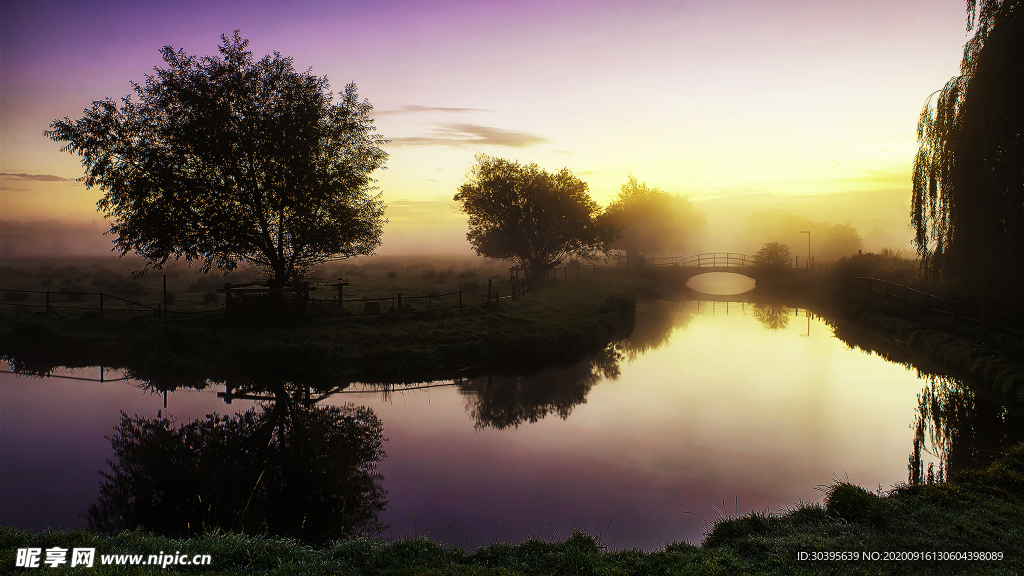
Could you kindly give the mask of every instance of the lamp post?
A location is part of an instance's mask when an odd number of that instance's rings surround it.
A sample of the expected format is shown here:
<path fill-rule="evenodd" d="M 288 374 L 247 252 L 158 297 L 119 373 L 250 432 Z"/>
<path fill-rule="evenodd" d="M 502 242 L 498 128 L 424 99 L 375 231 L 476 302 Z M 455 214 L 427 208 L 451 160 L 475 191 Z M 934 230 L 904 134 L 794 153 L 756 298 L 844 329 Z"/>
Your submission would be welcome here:
<path fill-rule="evenodd" d="M 811 253 L 810 246 L 811 232 L 809 231 L 800 231 L 800 233 L 804 233 L 808 234 L 808 251 L 807 266 L 809 270 Z"/>

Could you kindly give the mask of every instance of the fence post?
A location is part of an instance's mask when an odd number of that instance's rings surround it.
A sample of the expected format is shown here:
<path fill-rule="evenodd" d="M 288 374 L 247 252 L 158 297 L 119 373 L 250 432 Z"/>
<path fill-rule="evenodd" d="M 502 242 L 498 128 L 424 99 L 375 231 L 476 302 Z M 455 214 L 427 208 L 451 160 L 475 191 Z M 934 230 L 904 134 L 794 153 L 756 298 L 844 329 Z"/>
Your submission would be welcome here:
<path fill-rule="evenodd" d="M 49 312 L 50 308 L 50 291 L 46 291 L 46 312 Z"/>
<path fill-rule="evenodd" d="M 230 313 L 232 308 L 231 289 L 231 282 L 225 283 L 223 290 L 225 294 L 225 309 L 226 313 Z"/>
<path fill-rule="evenodd" d="M 101 318 L 103 317 L 104 301 L 104 295 L 101 291 L 101 293 L 99 293 L 99 314 Z"/>
<path fill-rule="evenodd" d="M 163 275 L 163 310 L 167 310 L 167 279 L 166 275 Z"/>
<path fill-rule="evenodd" d="M 401 293 L 398 293 L 397 295 L 397 299 L 398 309 L 400 310 L 402 307 L 402 297 Z"/>
<path fill-rule="evenodd" d="M 490 302 L 491 301 L 492 291 L 492 279 L 488 279 L 487 297 L 487 301 Z"/>
<path fill-rule="evenodd" d="M 462 291 L 460 288 L 459 295 L 459 306 L 460 314 L 464 312 L 462 296 Z"/>

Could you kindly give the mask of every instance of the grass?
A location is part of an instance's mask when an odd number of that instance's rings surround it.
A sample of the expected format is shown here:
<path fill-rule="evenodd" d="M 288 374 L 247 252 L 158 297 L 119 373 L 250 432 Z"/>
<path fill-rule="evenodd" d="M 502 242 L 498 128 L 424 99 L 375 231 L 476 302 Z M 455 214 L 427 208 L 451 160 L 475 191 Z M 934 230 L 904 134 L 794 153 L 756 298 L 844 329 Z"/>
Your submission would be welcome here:
<path fill-rule="evenodd" d="M 967 321 L 958 322 L 948 315 L 928 314 L 911 305 L 887 301 L 879 297 L 867 298 L 848 295 L 842 299 L 821 300 L 815 308 L 836 328 L 835 335 L 849 344 L 871 350 L 880 350 L 895 362 L 928 366 L 932 372 L 949 374 L 963 379 L 1006 406 L 1024 408 L 1024 336 Z"/>
<path fill-rule="evenodd" d="M 461 315 L 456 309 L 424 311 L 413 314 L 370 316 L 306 317 L 259 315 L 157 318 L 147 315 L 76 313 L 60 311 L 25 313 L 24 309 L 5 306 L 0 314 L 0 353 L 22 370 L 45 372 L 55 366 L 77 367 L 98 365 L 127 367 L 140 378 L 187 382 L 249 375 L 311 382 L 365 380 L 400 382 L 439 378 L 472 366 L 500 369 L 513 365 L 526 368 L 571 362 L 632 331 L 634 292 L 643 280 L 607 272 L 601 275 L 548 281 L 518 299 L 503 299 L 500 305 L 468 308 Z M 395 282 L 385 277 L 380 282 Z"/>
<path fill-rule="evenodd" d="M 0 527 L 0 567 L 14 567 L 16 548 L 95 547 L 98 554 L 210 554 L 214 563 L 207 569 L 97 566 L 90 574 L 309 574 L 412 575 L 416 574 L 489 575 L 579 574 L 583 575 L 670 574 L 1017 574 L 1024 570 L 1024 463 L 1024 445 L 1018 445 L 986 469 L 957 473 L 949 483 L 897 487 L 888 493 L 874 493 L 844 482 L 827 487 L 824 505 L 798 505 L 781 513 L 757 512 L 717 520 L 700 546 L 674 542 L 657 551 L 608 550 L 597 537 L 579 532 L 559 542 L 529 540 L 516 544 L 495 543 L 472 552 L 421 537 L 388 542 L 363 536 L 316 549 L 293 540 L 215 531 L 191 539 L 175 540 L 137 530 L 108 537 L 85 531 L 49 531 L 38 534 Z M 884 560 L 884 554 L 889 553 L 1002 552 L 1002 560 Z M 843 552 L 859 554 L 858 560 L 799 560 L 799 553 Z M 45 571 L 54 574 L 79 573 L 66 566 Z M 879 559 L 865 560 L 864 554 L 878 552 Z"/>

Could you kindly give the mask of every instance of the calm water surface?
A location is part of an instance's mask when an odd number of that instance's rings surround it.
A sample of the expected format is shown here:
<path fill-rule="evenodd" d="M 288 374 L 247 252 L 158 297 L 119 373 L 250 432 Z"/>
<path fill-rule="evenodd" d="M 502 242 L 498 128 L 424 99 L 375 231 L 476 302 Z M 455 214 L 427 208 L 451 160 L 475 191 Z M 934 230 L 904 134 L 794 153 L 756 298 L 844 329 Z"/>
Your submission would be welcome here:
<path fill-rule="evenodd" d="M 656 549 L 671 541 L 699 542 L 708 522 L 722 515 L 783 508 L 801 501 L 821 502 L 820 487 L 841 478 L 872 489 L 907 480 L 919 395 L 926 384 L 915 372 L 863 351 L 849 349 L 824 322 L 800 310 L 718 302 L 655 303 L 639 305 L 636 331 L 631 338 L 573 367 L 549 370 L 531 378 L 492 377 L 384 394 L 357 385 L 322 399 L 319 404 L 369 406 L 383 422 L 386 457 L 379 467 L 388 502 L 380 517 L 388 537 L 417 533 L 473 547 L 493 541 L 518 541 L 529 536 L 558 537 L 583 527 L 618 548 Z M 235 398 L 230 405 L 216 395 L 224 386 L 170 392 L 166 397 L 144 391 L 136 381 L 100 382 L 59 378 L 30 378 L 4 372 L 0 389 L 0 513 L 5 525 L 38 530 L 48 526 L 66 528 L 85 525 L 82 514 L 98 497 L 101 475 L 113 453 L 108 439 L 123 413 L 151 418 L 170 413 L 180 424 L 212 413 L 233 414 L 250 409 L 259 402 Z M 63 376 L 98 378 L 99 368 L 59 372 Z"/>

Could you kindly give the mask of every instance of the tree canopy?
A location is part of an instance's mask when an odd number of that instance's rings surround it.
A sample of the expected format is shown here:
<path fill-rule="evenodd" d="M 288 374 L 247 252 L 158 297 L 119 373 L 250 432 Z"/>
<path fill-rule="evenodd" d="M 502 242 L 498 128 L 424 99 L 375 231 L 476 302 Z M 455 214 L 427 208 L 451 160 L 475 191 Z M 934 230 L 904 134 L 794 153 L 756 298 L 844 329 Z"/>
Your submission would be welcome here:
<path fill-rule="evenodd" d="M 99 186 L 105 193 L 97 205 L 112 222 L 110 232 L 121 255 L 134 251 L 148 260 L 145 270 L 160 267 L 172 258 L 200 264 L 204 272 L 215 266 L 227 272 L 244 263 L 259 267 L 274 287 L 298 278 L 309 268 L 327 260 L 371 253 L 381 242 L 384 207 L 370 174 L 383 167 L 388 155 L 379 147 L 388 141 L 375 134 L 368 100 L 359 101 L 355 84 L 348 84 L 336 103 L 326 78 L 295 70 L 291 59 L 276 52 L 256 61 L 237 30 L 231 38 L 221 36 L 220 56 L 194 57 L 166 45 L 160 52 L 167 68 L 156 67 L 143 84 L 132 82 L 135 98 L 96 100 L 79 120 L 55 120 L 44 135 L 64 144 L 62 150 L 82 156 L 86 187 Z"/>
<path fill-rule="evenodd" d="M 694 238 L 704 230 L 707 221 L 704 213 L 696 209 L 686 197 L 676 194 L 672 194 L 638 181 L 631 173 L 626 184 L 622 184 L 618 197 L 606 210 L 606 214 L 619 228 L 618 238 L 611 244 L 612 248 L 625 250 L 628 255 L 666 253 L 682 253 L 690 247 Z"/>
<path fill-rule="evenodd" d="M 790 250 L 788 246 L 779 242 L 773 241 L 764 244 L 760 250 L 754 254 L 754 258 L 755 266 L 778 268 L 786 266 L 792 258 Z"/>
<path fill-rule="evenodd" d="M 552 269 L 568 257 L 593 259 L 607 252 L 615 229 L 599 218 L 600 208 L 590 197 L 587 184 L 576 177 L 566 167 L 554 174 L 541 169 L 535 164 L 522 165 L 517 162 L 480 154 L 454 199 L 469 217 L 467 238 L 477 253 L 485 257 L 512 262 L 517 266 L 528 268 L 536 272 Z"/>
<path fill-rule="evenodd" d="M 976 30 L 965 46 L 960 75 L 949 80 L 941 90 L 929 97 L 922 111 L 917 130 L 919 149 L 914 160 L 911 218 L 915 233 L 915 244 L 926 271 L 957 286 L 962 292 L 987 300 L 999 300 L 1020 306 L 1020 296 L 1024 291 L 1024 113 L 1024 2 L 1017 0 L 968 0 L 968 30 Z"/>

